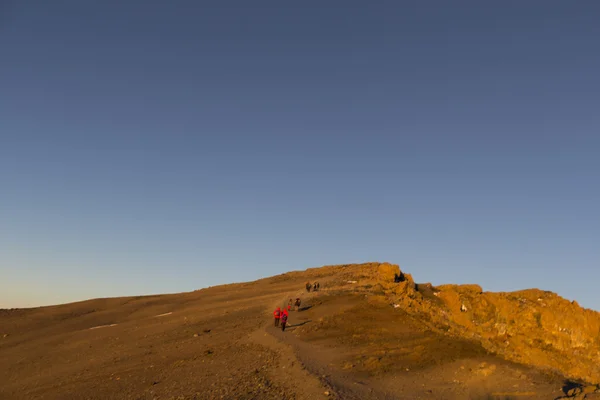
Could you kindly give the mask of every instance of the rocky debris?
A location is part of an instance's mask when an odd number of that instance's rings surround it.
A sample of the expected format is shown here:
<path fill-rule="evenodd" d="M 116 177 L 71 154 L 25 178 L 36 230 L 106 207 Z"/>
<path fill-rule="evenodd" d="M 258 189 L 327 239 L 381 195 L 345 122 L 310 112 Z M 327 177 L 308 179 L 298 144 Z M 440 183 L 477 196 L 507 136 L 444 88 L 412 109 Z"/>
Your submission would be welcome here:
<path fill-rule="evenodd" d="M 6 338 L 10 335 L 6 333 L 4 335 L 3 333 L 3 338 Z"/>

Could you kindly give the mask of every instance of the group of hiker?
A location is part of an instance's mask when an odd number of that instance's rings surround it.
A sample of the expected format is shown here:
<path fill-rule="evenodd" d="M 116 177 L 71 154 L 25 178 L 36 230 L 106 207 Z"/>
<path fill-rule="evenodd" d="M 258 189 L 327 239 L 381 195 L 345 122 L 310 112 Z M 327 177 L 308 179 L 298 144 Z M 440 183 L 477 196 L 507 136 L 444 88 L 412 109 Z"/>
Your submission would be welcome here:
<path fill-rule="evenodd" d="M 295 312 L 300 310 L 301 301 L 300 298 L 296 298 L 294 302 L 290 297 L 287 306 L 283 307 L 283 310 L 281 307 L 277 307 L 273 314 L 274 316 L 274 323 L 275 327 L 281 327 L 281 330 L 284 331 L 288 321 L 289 313 L 294 305 Z"/>
<path fill-rule="evenodd" d="M 289 316 L 289 312 L 291 311 L 293 306 L 295 311 L 300 311 L 301 299 L 296 297 L 295 301 L 290 298 L 286 306 L 282 307 L 277 307 L 273 313 L 274 319 L 274 325 L 277 329 L 280 327 L 282 331 L 285 331 Z M 307 292 L 313 291 L 314 293 L 320 289 L 320 284 L 317 282 L 312 283 L 307 282 L 305 286 Z"/>
<path fill-rule="evenodd" d="M 311 287 L 314 293 L 315 292 L 319 290 L 320 286 L 321 285 L 317 282 L 316 282 L 312 284 L 309 282 L 307 282 L 305 286 L 306 287 L 306 291 L 309 292 L 311 291 Z"/>
<path fill-rule="evenodd" d="M 285 307 L 282 311 L 280 307 L 277 307 L 275 311 L 274 312 L 274 325 L 277 329 L 277 327 L 281 327 L 282 331 L 285 331 L 285 327 L 287 323 L 288 317 L 288 311 Z"/>

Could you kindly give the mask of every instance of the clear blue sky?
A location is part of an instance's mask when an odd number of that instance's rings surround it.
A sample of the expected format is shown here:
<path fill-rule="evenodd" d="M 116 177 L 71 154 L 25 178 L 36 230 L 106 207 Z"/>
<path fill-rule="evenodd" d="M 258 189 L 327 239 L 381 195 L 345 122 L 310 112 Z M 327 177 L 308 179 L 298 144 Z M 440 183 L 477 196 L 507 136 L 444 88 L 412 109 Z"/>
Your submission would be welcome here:
<path fill-rule="evenodd" d="M 587 307 L 600 309 L 600 41 L 600 3 L 596 1 L 427 1 L 304 1 L 300 2 L 222 1 L 3 1 L 0 7 L 0 307 L 32 306 L 97 297 L 186 291 L 217 284 L 248 280 L 325 264 L 370 261 L 394 261 L 419 281 L 475 283 L 493 291 L 537 287 L 554 291 Z"/>

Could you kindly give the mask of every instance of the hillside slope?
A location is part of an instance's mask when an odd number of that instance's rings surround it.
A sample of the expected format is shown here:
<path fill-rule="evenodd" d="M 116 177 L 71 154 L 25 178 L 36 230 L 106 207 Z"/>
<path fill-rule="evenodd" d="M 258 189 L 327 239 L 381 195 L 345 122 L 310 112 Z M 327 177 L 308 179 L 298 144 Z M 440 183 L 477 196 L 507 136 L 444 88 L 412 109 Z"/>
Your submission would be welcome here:
<path fill-rule="evenodd" d="M 590 384 L 599 382 L 599 313 L 584 309 L 553 294 L 536 290 L 511 293 L 483 293 L 477 285 L 432 287 L 426 284 L 416 285 L 410 275 L 387 263 L 332 266 L 296 271 L 253 282 L 220 286 L 189 293 L 169 295 L 95 300 L 50 307 L 0 311 L 0 399 L 278 399 L 418 399 L 557 398 L 571 392 L 596 390 Z M 302 299 L 302 310 L 290 312 L 290 325 L 284 333 L 272 327 L 272 310 L 297 296 Z M 320 291 L 307 293 L 304 287 L 305 281 L 320 282 Z"/>

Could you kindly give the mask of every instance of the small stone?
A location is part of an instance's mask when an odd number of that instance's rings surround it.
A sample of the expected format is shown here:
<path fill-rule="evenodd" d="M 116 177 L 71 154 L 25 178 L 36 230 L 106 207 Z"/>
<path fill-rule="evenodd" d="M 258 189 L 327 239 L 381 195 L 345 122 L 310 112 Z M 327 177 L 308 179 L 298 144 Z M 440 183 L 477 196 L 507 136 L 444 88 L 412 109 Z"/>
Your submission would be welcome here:
<path fill-rule="evenodd" d="M 196 332 L 193 336 L 194 337 L 198 337 L 199 336 Z"/>
<path fill-rule="evenodd" d="M 325 391 L 324 394 L 326 396 L 330 396 L 330 392 L 329 391 Z"/>

